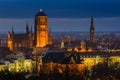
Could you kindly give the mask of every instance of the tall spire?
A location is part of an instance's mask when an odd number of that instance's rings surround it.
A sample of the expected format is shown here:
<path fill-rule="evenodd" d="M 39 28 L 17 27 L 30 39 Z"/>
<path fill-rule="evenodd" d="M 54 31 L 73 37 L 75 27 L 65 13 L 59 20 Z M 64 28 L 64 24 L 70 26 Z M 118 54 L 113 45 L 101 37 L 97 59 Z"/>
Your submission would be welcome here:
<path fill-rule="evenodd" d="M 91 27 L 94 27 L 94 20 L 92 16 L 91 19 Z"/>
<path fill-rule="evenodd" d="M 26 32 L 28 35 L 29 31 L 29 26 L 27 20 L 26 22 Z"/>
<path fill-rule="evenodd" d="M 14 34 L 13 24 L 12 27 L 12 33 Z"/>
<path fill-rule="evenodd" d="M 93 42 L 94 42 L 95 38 L 95 32 L 94 25 L 94 21 L 93 17 L 91 17 L 91 21 L 90 30 L 90 41 Z"/>

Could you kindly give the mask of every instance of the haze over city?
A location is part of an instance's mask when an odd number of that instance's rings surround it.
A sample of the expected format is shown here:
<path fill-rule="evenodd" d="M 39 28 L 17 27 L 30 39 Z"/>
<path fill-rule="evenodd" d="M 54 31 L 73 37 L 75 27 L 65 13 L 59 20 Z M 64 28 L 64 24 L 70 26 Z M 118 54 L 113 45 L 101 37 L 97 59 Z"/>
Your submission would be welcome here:
<path fill-rule="evenodd" d="M 25 29 L 26 21 L 28 21 L 28 24 L 34 27 L 34 21 L 35 13 L 39 11 L 40 9 L 44 9 L 42 10 L 45 11 L 48 17 L 48 26 L 51 27 L 52 31 L 54 32 L 58 32 L 63 31 L 61 32 L 74 31 L 89 31 L 90 24 L 90 20 L 91 16 L 93 16 L 95 21 L 94 22 L 94 26 L 95 24 L 96 31 L 120 31 L 120 1 L 118 0 L 78 0 L 75 1 L 73 0 L 35 0 L 0 0 L 0 32 L 9 32 L 7 31 L 11 30 L 12 24 L 16 32 L 25 32 Z"/>

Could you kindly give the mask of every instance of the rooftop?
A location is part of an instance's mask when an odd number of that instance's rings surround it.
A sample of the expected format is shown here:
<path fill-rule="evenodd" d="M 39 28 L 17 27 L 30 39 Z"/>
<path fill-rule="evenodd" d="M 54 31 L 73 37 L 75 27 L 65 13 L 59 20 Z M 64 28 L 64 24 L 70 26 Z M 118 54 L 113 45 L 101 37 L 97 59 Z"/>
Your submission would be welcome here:
<path fill-rule="evenodd" d="M 43 10 L 41 8 L 40 11 L 35 15 L 38 16 L 47 16 Z"/>

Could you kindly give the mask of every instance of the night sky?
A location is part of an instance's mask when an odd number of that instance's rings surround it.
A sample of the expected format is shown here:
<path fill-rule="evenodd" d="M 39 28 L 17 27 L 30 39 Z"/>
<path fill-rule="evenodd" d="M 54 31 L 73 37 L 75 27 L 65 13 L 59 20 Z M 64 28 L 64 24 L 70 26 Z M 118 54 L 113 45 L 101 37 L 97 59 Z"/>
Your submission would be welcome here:
<path fill-rule="evenodd" d="M 25 29 L 26 21 L 28 21 L 29 25 L 33 27 L 34 27 L 34 17 L 37 12 L 41 9 L 43 9 L 43 10 L 48 16 L 49 27 L 51 27 L 52 31 L 74 31 L 89 31 L 90 25 L 90 19 L 92 15 L 94 18 L 94 23 L 96 31 L 120 31 L 120 0 L 0 0 L 0 32 L 5 32 L 10 31 L 13 24 L 15 32 L 25 32 Z"/>

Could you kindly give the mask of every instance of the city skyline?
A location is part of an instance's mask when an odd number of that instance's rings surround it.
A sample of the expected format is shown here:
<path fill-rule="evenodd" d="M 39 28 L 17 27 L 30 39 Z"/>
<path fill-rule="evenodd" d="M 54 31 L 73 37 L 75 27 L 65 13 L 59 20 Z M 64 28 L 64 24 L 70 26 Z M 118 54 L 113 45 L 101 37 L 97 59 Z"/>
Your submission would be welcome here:
<path fill-rule="evenodd" d="M 33 27 L 34 25 L 34 21 L 35 13 L 37 12 L 42 8 L 48 16 L 48 24 L 51 28 L 53 32 L 58 32 L 62 31 L 66 32 L 71 31 L 89 31 L 90 25 L 90 19 L 92 15 L 94 18 L 95 31 L 119 31 L 120 29 L 120 9 L 119 11 L 120 5 L 119 6 L 120 2 L 119 0 L 105 0 L 107 1 L 101 0 L 90 0 L 92 1 L 84 0 L 80 0 L 72 1 L 74 0 L 69 1 L 65 0 L 59 1 L 51 0 L 53 1 L 45 0 L 47 1 L 35 0 L 17 0 L 19 1 L 11 0 L 1 0 L 0 3 L 0 11 L 1 9 L 0 18 L 0 25 L 1 29 L 0 32 L 6 32 L 10 30 L 11 30 L 12 25 L 14 26 L 15 32 L 25 32 L 25 29 L 26 21 L 28 21 L 29 25 Z M 8 12 L 9 10 L 9 14 Z"/>
<path fill-rule="evenodd" d="M 120 0 L 0 0 L 0 80 L 119 80 L 120 78 L 120 20 Z"/>

